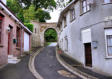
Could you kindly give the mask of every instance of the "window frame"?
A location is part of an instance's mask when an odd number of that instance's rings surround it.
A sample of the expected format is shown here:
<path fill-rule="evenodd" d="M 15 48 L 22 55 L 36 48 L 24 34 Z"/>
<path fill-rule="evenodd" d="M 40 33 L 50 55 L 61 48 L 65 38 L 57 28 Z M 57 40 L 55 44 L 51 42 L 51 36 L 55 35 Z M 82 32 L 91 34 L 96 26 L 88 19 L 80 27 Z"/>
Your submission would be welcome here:
<path fill-rule="evenodd" d="M 65 15 L 63 19 L 64 23 L 64 27 L 66 27 L 67 26 L 67 22 L 66 17 Z"/>
<path fill-rule="evenodd" d="M 76 16 L 75 7 L 74 7 L 70 9 L 70 21 L 73 22 L 71 21 L 75 20 Z"/>
<path fill-rule="evenodd" d="M 112 58 L 112 55 L 109 55 L 108 48 L 108 43 L 107 36 L 112 36 L 112 31 L 111 33 L 112 29 L 105 29 L 105 40 L 106 52 L 106 58 Z"/>
<path fill-rule="evenodd" d="M 80 15 L 84 14 L 90 11 L 91 9 L 91 7 L 89 3 L 87 2 L 88 0 L 80 0 Z M 85 1 L 86 2 L 84 7 L 83 5 L 83 2 Z M 84 13 L 84 8 L 86 8 L 86 11 Z M 89 5 L 89 10 L 88 8 Z"/>
<path fill-rule="evenodd" d="M 112 0 L 108 0 L 111 2 L 106 2 L 106 0 L 103 0 L 104 4 L 111 4 L 112 2 Z"/>
<path fill-rule="evenodd" d="M 109 46 L 108 43 L 108 36 L 111 36 L 112 38 L 112 35 L 107 35 L 105 36 L 106 38 L 106 47 L 107 57 L 111 57 L 112 59 L 112 55 L 109 55 L 109 51 L 108 48 L 111 47 L 112 47 L 112 46 Z"/>

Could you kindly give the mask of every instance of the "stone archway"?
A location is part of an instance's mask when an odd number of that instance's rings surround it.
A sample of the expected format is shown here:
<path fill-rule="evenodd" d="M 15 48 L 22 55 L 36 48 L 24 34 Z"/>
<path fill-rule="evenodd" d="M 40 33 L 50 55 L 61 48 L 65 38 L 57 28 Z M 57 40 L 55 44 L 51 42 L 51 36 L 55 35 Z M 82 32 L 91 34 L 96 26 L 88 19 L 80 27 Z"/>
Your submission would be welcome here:
<path fill-rule="evenodd" d="M 44 46 L 45 41 L 44 38 L 44 34 L 47 29 L 51 28 L 55 30 L 56 30 L 57 34 L 57 39 L 58 37 L 59 33 L 58 35 L 59 31 L 59 28 L 57 27 L 57 23 L 42 23 L 35 21 L 30 22 L 34 25 L 34 28 L 32 36 L 32 47 L 43 46 Z"/>
<path fill-rule="evenodd" d="M 45 41 L 44 36 L 45 31 L 48 29 L 54 29 L 57 33 L 57 38 L 58 36 L 58 28 L 56 27 L 56 23 L 52 23 L 51 25 L 51 23 L 47 23 L 46 26 L 41 26 L 41 28 L 40 32 L 41 30 L 40 34 L 41 42 L 41 46 L 44 46 Z M 43 30 L 41 29 L 44 28 Z M 42 23 L 42 25 L 43 25 L 43 24 Z"/>

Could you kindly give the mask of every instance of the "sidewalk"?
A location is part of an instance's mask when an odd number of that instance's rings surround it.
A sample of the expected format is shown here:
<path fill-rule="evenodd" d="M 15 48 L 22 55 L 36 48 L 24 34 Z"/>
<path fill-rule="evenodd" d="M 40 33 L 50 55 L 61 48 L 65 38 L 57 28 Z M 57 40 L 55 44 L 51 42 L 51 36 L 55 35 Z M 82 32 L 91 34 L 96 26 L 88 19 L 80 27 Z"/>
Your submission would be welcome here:
<path fill-rule="evenodd" d="M 35 79 L 35 78 L 29 70 L 28 65 L 29 57 L 31 56 L 24 56 L 26 57 L 22 58 L 21 62 L 20 62 L 16 64 L 9 64 L 5 67 L 1 69 L 0 70 L 0 79 Z"/>
<path fill-rule="evenodd" d="M 1 69 L 0 70 L 0 79 L 36 79 L 30 71 L 28 67 L 29 60 L 31 55 L 35 53 L 40 47 L 36 47 L 32 49 L 32 54 L 22 57 L 20 62 L 16 64 L 9 64 L 3 68 Z"/>
<path fill-rule="evenodd" d="M 77 73 L 79 73 L 77 74 L 85 78 L 90 79 L 112 79 L 112 77 L 108 77 L 100 74 L 92 71 L 92 70 L 85 68 L 78 62 L 71 58 L 65 54 L 58 54 L 57 52 L 59 63 L 60 61 L 62 65 L 67 66 L 69 67 L 66 67 L 70 69 L 69 70 L 74 72 Z"/>

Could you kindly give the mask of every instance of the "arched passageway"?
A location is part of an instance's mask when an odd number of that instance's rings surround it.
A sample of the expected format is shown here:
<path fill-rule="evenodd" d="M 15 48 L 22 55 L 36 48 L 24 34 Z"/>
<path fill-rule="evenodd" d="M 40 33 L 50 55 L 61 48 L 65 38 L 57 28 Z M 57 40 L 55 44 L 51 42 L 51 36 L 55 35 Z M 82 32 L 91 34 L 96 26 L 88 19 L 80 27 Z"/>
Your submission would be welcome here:
<path fill-rule="evenodd" d="M 44 39 L 45 45 L 47 43 L 48 44 L 52 42 L 57 42 L 57 36 L 58 38 L 56 30 L 52 28 L 48 28 L 44 33 Z"/>

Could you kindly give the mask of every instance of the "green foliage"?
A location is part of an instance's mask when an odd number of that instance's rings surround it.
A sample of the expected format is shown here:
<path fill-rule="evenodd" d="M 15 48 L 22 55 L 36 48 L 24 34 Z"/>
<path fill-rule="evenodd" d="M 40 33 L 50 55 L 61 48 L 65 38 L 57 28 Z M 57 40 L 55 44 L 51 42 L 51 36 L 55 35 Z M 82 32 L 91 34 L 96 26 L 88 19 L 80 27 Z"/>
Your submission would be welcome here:
<path fill-rule="evenodd" d="M 23 12 L 21 12 L 17 13 L 18 20 L 19 18 L 23 23 L 24 21 L 24 19 Z"/>
<path fill-rule="evenodd" d="M 28 8 L 30 9 L 26 9 L 22 12 L 24 12 L 24 17 L 26 21 L 30 20 L 34 20 L 35 19 L 35 15 L 36 13 L 34 5 L 32 5 Z"/>
<path fill-rule="evenodd" d="M 53 8 L 56 8 L 56 4 L 55 0 L 18 0 L 21 6 L 24 2 L 24 8 L 26 8 L 30 7 L 31 3 L 32 4 L 35 6 L 35 10 L 39 9 L 40 8 L 48 9 L 53 10 Z"/>
<path fill-rule="evenodd" d="M 45 11 L 41 9 L 38 9 L 36 13 L 36 18 L 38 18 L 39 22 L 47 22 L 45 21 L 51 19 L 49 12 Z"/>
<path fill-rule="evenodd" d="M 47 31 L 46 29 L 44 36 L 45 34 L 44 38 L 45 37 L 46 42 L 56 42 L 57 40 L 57 34 L 55 30 L 53 29 L 48 29 Z"/>
<path fill-rule="evenodd" d="M 18 18 L 19 19 L 23 22 L 24 22 L 23 11 L 22 7 L 20 6 L 18 0 L 7 0 L 7 4 L 8 8 L 12 9 L 11 10 Z"/>
<path fill-rule="evenodd" d="M 17 0 L 7 0 L 7 6 L 11 9 L 12 13 L 13 11 L 14 13 L 18 18 L 19 19 L 23 22 L 25 23 L 29 23 L 31 19 L 32 20 L 38 20 L 40 22 L 47 22 L 45 21 L 51 19 L 49 12 L 43 10 L 39 8 L 40 9 L 35 10 L 35 6 L 33 4 L 31 5 L 30 6 L 28 9 L 22 9 L 24 8 L 19 5 L 19 1 Z"/>
<path fill-rule="evenodd" d="M 29 30 L 33 32 L 33 24 L 29 23 L 24 23 L 24 24 Z"/>
<path fill-rule="evenodd" d="M 72 0 L 57 0 L 57 2 L 56 2 L 58 7 L 63 8 L 68 5 L 71 1 L 74 1 Z"/>

